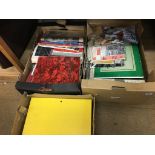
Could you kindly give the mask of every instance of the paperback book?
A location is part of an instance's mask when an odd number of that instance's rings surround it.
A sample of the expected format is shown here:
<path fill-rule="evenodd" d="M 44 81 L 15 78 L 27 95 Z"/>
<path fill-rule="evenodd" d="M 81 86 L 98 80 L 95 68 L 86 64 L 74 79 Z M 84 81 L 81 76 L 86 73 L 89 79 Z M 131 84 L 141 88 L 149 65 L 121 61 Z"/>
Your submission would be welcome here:
<path fill-rule="evenodd" d="M 126 59 L 124 59 L 124 64 L 120 66 L 121 65 L 108 65 L 93 67 L 91 69 L 91 77 L 98 78 L 131 78 L 144 78 L 143 70 L 139 50 L 137 45 L 126 45 L 125 47 L 125 51 Z"/>

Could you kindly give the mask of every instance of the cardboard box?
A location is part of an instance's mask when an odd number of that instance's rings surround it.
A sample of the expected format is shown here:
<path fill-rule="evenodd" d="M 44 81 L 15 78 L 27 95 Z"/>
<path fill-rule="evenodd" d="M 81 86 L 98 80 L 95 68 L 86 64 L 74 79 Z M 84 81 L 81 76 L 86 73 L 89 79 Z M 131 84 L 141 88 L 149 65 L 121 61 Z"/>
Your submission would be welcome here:
<path fill-rule="evenodd" d="M 136 26 L 136 30 L 139 41 L 139 48 L 143 64 L 144 74 L 146 81 L 145 83 L 129 83 L 114 81 L 104 80 L 94 80 L 84 79 L 83 78 L 81 86 L 83 95 L 84 94 L 91 94 L 95 96 L 96 98 L 96 102 L 100 102 L 102 101 L 109 102 L 128 103 L 138 102 L 141 103 L 141 101 L 146 102 L 154 102 L 155 100 L 155 80 L 153 72 L 149 74 L 148 71 L 146 64 L 146 60 L 144 54 L 144 50 L 141 38 L 141 36 L 143 32 L 143 28 L 141 24 L 140 20 L 88 20 L 88 27 L 89 27 L 89 23 L 91 25 L 96 25 L 115 26 L 125 26 L 134 25 Z M 91 33 L 89 29 L 89 28 L 86 29 L 88 29 L 87 33 Z"/>
<path fill-rule="evenodd" d="M 36 93 L 55 94 L 64 94 L 77 95 L 81 94 L 81 86 L 80 82 L 75 83 L 63 84 L 41 84 L 31 83 L 27 83 L 26 80 L 31 70 L 32 65 L 31 61 L 31 57 L 32 53 L 31 53 L 25 67 L 24 71 L 19 78 L 19 79 L 16 84 L 16 89 L 23 94 L 25 92 L 30 93 L 28 94 Z M 43 33 L 50 31 L 66 32 L 65 33 L 65 34 L 72 35 L 78 34 L 81 37 L 85 37 L 85 27 L 83 26 L 67 26 L 64 28 L 57 26 L 47 26 L 43 27 L 39 27 L 37 28 L 35 33 L 34 33 L 32 41 L 33 40 L 34 40 L 32 44 L 29 47 L 32 51 L 39 40 Z M 82 69 L 82 77 L 84 73 Z M 83 66 L 82 67 L 83 69 Z"/>
<path fill-rule="evenodd" d="M 92 101 L 92 113 L 91 111 L 92 115 L 90 116 L 91 118 L 91 129 L 90 129 L 92 134 L 94 134 L 94 112 L 95 102 L 94 98 L 90 95 L 48 95 L 40 94 L 26 95 L 26 94 L 22 96 L 20 101 L 18 107 L 15 118 L 11 133 L 11 134 L 15 135 L 19 135 L 22 134 L 28 110 L 30 101 L 31 99 L 31 97 L 44 98 L 50 98 L 67 99 L 91 99 Z M 62 102 L 61 104 L 63 104 Z"/>
<path fill-rule="evenodd" d="M 88 20 L 93 24 L 119 26 L 137 25 L 137 31 L 140 42 L 139 47 L 145 73 L 146 83 L 128 83 L 115 81 L 101 80 L 93 80 L 83 79 L 81 86 L 83 94 L 92 94 L 95 98 L 96 105 L 95 109 L 95 134 L 103 135 L 104 134 L 108 135 L 117 134 L 155 134 L 155 124 L 154 126 L 155 117 L 154 113 L 155 113 L 155 71 L 147 72 L 151 70 L 147 66 L 147 60 L 144 53 L 144 48 L 142 42 L 141 37 L 143 30 L 140 20 Z M 88 32 L 91 33 L 91 31 Z"/>

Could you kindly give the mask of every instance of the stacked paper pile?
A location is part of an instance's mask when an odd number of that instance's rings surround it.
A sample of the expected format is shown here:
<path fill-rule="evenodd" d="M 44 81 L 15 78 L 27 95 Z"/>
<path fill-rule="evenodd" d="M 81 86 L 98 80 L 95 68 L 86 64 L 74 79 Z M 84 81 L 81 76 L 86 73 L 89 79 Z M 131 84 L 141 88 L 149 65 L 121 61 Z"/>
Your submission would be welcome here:
<path fill-rule="evenodd" d="M 83 39 L 76 35 L 74 36 L 65 34 L 61 32 L 57 31 L 58 32 L 52 31 L 48 31 L 44 33 L 43 34 L 39 41 L 34 49 L 31 59 L 33 66 L 32 64 L 32 69 L 26 81 L 31 83 L 46 84 L 53 84 L 74 83 L 78 83 L 80 79 L 81 73 L 81 65 L 83 61 L 84 45 Z"/>
<path fill-rule="evenodd" d="M 83 38 L 79 38 L 78 36 L 75 36 L 75 38 L 71 38 L 71 36 L 67 36 L 65 37 L 63 33 L 63 37 L 61 36 L 62 34 L 58 32 L 45 32 L 42 37 L 38 43 L 35 49 L 34 50 L 32 57 L 32 63 L 37 63 L 39 57 L 44 56 L 62 56 L 75 57 L 79 57 L 81 60 L 82 62 L 83 58 L 84 47 L 83 42 Z"/>

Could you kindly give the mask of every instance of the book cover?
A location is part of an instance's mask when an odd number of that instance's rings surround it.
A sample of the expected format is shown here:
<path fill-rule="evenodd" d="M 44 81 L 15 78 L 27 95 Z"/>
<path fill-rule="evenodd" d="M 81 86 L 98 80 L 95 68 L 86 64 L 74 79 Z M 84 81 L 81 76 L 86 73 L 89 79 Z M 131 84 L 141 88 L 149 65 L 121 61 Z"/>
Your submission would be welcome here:
<path fill-rule="evenodd" d="M 137 45 L 126 45 L 125 48 L 126 59 L 124 61 L 124 65 L 122 66 L 114 66 L 96 67 L 94 69 L 94 78 L 144 78 L 142 64 L 138 47 Z"/>
<path fill-rule="evenodd" d="M 124 61 L 125 57 L 125 49 L 124 51 L 125 47 L 124 44 L 108 44 L 110 45 L 98 46 L 93 46 L 88 48 L 88 58 L 89 58 L 91 63 L 94 64 L 111 64 L 122 63 L 120 62 Z"/>
<path fill-rule="evenodd" d="M 92 100 L 90 99 L 71 99 L 51 98 L 37 98 L 33 97 L 31 99 L 29 108 L 24 127 L 22 134 L 25 135 L 77 135 L 91 135 L 92 121 Z"/>
<path fill-rule="evenodd" d="M 32 70 L 32 71 L 29 75 L 26 81 L 27 82 L 35 83 L 46 84 L 71 83 L 79 82 L 80 72 L 80 59 L 77 57 L 71 57 L 55 56 L 51 56 L 47 57 L 43 56 L 44 57 L 39 57 L 38 63 L 36 65 Z"/>
<path fill-rule="evenodd" d="M 81 59 L 81 63 L 83 59 L 83 54 L 84 48 L 69 47 L 65 48 L 67 47 L 56 47 L 54 46 L 52 47 L 44 45 L 37 45 L 34 50 L 31 58 L 32 63 L 37 63 L 39 58 L 39 57 L 44 56 L 61 56 L 76 57 L 80 57 Z"/>

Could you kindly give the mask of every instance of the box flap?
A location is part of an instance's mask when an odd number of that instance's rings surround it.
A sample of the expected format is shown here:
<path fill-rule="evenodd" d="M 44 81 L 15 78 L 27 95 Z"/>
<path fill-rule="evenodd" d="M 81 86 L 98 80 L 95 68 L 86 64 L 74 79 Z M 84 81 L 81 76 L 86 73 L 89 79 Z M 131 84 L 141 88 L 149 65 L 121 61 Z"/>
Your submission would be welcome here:
<path fill-rule="evenodd" d="M 13 125 L 11 132 L 11 134 L 16 135 L 20 135 L 22 132 L 26 116 L 28 107 L 29 105 L 30 97 L 26 97 L 28 96 L 25 94 L 23 95 L 22 95 L 21 99 L 20 99 L 18 107 L 16 113 Z"/>
<path fill-rule="evenodd" d="M 104 80 L 87 80 L 83 79 L 82 82 L 82 91 L 84 87 L 85 88 L 97 89 L 112 90 L 117 90 L 134 91 L 151 91 L 155 92 L 155 82 L 138 83 L 134 84 L 136 83 L 128 83 L 116 81 Z"/>
<path fill-rule="evenodd" d="M 81 86 L 83 95 L 84 94 L 91 94 L 95 96 L 96 104 L 101 103 L 107 102 L 111 102 L 127 104 L 137 104 L 146 103 L 151 104 L 155 103 L 155 82 L 139 83 L 136 84 L 132 83 L 128 83 L 112 81 L 104 80 L 82 80 L 82 86 Z"/>
<path fill-rule="evenodd" d="M 116 19 L 103 19 L 105 20 L 101 19 L 91 19 L 87 20 L 88 22 L 88 24 L 94 25 L 98 25 L 113 26 L 122 26 L 135 25 L 141 23 L 141 20 L 135 19 L 125 19 L 127 20 L 121 19 L 123 20 L 119 19 L 120 20 Z"/>
<path fill-rule="evenodd" d="M 43 94 L 39 94 L 35 93 L 35 94 L 28 95 L 28 96 L 32 97 L 36 97 L 40 98 L 38 97 L 43 98 L 43 97 L 46 98 L 64 98 L 77 99 L 93 99 L 93 96 L 89 94 L 87 95 L 55 95 Z"/>

